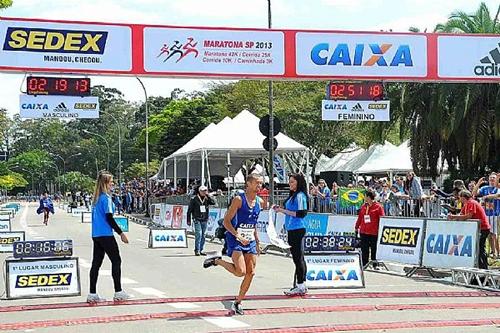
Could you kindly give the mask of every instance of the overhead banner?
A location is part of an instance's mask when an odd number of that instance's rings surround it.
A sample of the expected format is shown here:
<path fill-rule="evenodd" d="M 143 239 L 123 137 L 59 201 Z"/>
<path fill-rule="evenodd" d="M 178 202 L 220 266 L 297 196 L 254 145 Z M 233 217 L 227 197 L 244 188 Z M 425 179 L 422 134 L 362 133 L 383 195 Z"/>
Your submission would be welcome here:
<path fill-rule="evenodd" d="M 75 72 L 79 71 L 129 73 L 132 68 L 132 30 L 129 25 L 81 24 L 66 22 L 57 22 L 16 19 L 5 20 L 3 17 L 0 21 L 0 68 L 25 70 L 36 69 L 44 69 L 50 72 Z"/>
<path fill-rule="evenodd" d="M 0 232 L 7 232 L 11 231 L 11 224 L 10 217 L 6 216 L 9 218 L 0 218 Z"/>
<path fill-rule="evenodd" d="M 338 253 L 319 255 L 306 255 L 305 259 L 307 267 L 306 280 L 306 284 L 308 288 L 364 288 L 364 277 L 359 253 Z"/>
<path fill-rule="evenodd" d="M 443 220 L 427 220 L 422 265 L 428 267 L 443 268 L 466 267 L 477 267 L 479 239 L 479 221 L 472 220 L 468 221 L 455 221 L 451 222 Z"/>
<path fill-rule="evenodd" d="M 331 32 L 327 33 L 311 32 L 297 32 L 296 37 L 296 71 L 298 75 L 309 76 L 346 77 L 370 77 L 378 79 L 386 77 L 402 77 L 423 78 L 427 76 L 427 39 L 425 35 L 409 34 L 352 33 L 348 32 Z"/>
<path fill-rule="evenodd" d="M 13 248 L 14 242 L 23 241 L 25 240 L 25 232 L 23 231 L 8 231 L 6 232 L 0 232 L 0 253 L 11 253 L 13 252 Z"/>
<path fill-rule="evenodd" d="M 380 220 L 377 244 L 377 260 L 385 260 L 403 264 L 416 265 L 421 266 L 421 254 L 424 230 L 424 220 L 416 219 L 399 219 L 382 217 Z"/>
<path fill-rule="evenodd" d="M 348 100 L 346 101 L 322 100 L 322 120 L 337 121 L 390 121 L 390 100 L 378 101 L 364 101 Z"/>
<path fill-rule="evenodd" d="M 8 299 L 52 297 L 59 296 L 78 296 L 81 294 L 78 258 L 56 258 L 54 259 L 42 259 L 6 260 L 7 286 L 6 291 Z"/>
<path fill-rule="evenodd" d="M 455 36 L 447 35 L 447 36 L 437 36 L 438 48 L 438 75 L 440 78 L 457 79 L 496 79 L 500 80 L 500 38 L 497 36 Z"/>
<path fill-rule="evenodd" d="M 148 247 L 151 248 L 188 248 L 187 234 L 185 229 L 150 229 Z"/>
<path fill-rule="evenodd" d="M 284 33 L 279 31 L 269 31 L 228 29 L 221 30 L 207 28 L 201 29 L 147 27 L 144 30 L 144 68 L 146 73 L 177 73 L 205 75 L 256 75 L 260 74 L 280 76 L 284 74 L 285 70 Z"/>
<path fill-rule="evenodd" d="M 90 96 L 86 97 L 72 96 L 62 96 L 30 95 L 20 94 L 20 116 L 23 118 L 30 118 L 34 119 L 45 118 L 58 118 L 67 119 L 90 118 L 99 118 L 99 101 L 98 97 Z"/>

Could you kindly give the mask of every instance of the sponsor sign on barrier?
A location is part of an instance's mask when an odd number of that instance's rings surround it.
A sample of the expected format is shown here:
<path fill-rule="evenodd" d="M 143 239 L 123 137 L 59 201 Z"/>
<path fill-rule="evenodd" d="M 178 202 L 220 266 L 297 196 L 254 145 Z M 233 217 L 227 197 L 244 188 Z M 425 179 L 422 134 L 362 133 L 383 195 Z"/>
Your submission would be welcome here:
<path fill-rule="evenodd" d="M 23 241 L 25 240 L 25 232 L 23 231 L 10 231 L 8 232 L 0 232 L 0 253 L 5 253 L 9 252 L 9 253 L 13 252 L 13 248 L 14 242 Z"/>
<path fill-rule="evenodd" d="M 364 279 L 360 256 L 358 252 L 350 253 L 337 253 L 320 255 L 318 254 L 305 256 L 307 266 L 306 281 L 307 288 L 364 288 Z"/>
<path fill-rule="evenodd" d="M 99 118 L 99 101 L 98 97 L 89 96 L 85 97 L 75 96 L 57 96 L 29 95 L 21 94 L 19 101 L 21 118 L 29 118 L 33 119 L 46 118 L 62 118 L 66 119 Z"/>
<path fill-rule="evenodd" d="M 187 234 L 185 229 L 150 229 L 148 247 L 153 248 L 188 248 Z"/>
<path fill-rule="evenodd" d="M 4 219 L 0 218 L 0 232 L 7 232 L 11 231 L 11 222 L 10 218 L 6 219 Z"/>
<path fill-rule="evenodd" d="M 8 215 L 12 218 L 14 218 L 15 214 L 15 209 L 11 208 L 3 208 L 0 210 L 0 214 L 7 215 Z"/>
<path fill-rule="evenodd" d="M 161 225 L 166 227 L 170 227 L 172 226 L 173 214 L 173 205 L 165 204 L 162 205 L 162 210 L 161 215 L 162 213 Z"/>
<path fill-rule="evenodd" d="M 266 241 L 273 245 L 283 249 L 291 248 L 280 235 L 276 231 L 275 225 L 275 221 L 279 215 L 284 215 L 282 214 L 277 214 L 274 210 L 270 210 L 270 212 L 268 215 L 268 222 L 267 222 L 265 234 L 262 235 Z M 262 241 L 262 238 L 260 238 L 261 242 L 265 244 L 266 242 Z M 259 237 L 261 237 L 260 234 L 259 232 Z"/>
<path fill-rule="evenodd" d="M 426 232 L 424 244 L 422 265 L 428 267 L 443 268 L 466 267 L 477 267 L 479 235 L 479 221 L 474 220 L 462 221 L 426 220 Z"/>
<path fill-rule="evenodd" d="M 309 235 L 326 235 L 327 230 L 328 226 L 328 220 L 329 214 L 310 213 L 309 212 L 305 218 L 306 226 L 306 234 Z"/>
<path fill-rule="evenodd" d="M 122 216 L 114 216 L 114 218 L 117 224 L 123 232 L 129 232 L 129 222 L 128 217 Z"/>
<path fill-rule="evenodd" d="M 357 218 L 355 215 L 351 216 L 345 215 L 328 215 L 328 226 L 326 235 L 355 235 L 355 228 L 354 228 Z"/>
<path fill-rule="evenodd" d="M 178 205 L 174 205 L 172 208 L 172 222 L 171 227 L 174 228 L 180 228 L 182 227 L 183 207 L 184 206 Z"/>
<path fill-rule="evenodd" d="M 424 232 L 424 220 L 416 219 L 402 219 L 382 217 L 380 221 L 377 245 L 377 260 L 384 260 L 413 265 L 421 266 L 421 255 Z"/>
<path fill-rule="evenodd" d="M 81 293 L 78 258 L 56 258 L 52 259 L 36 259 L 14 260 L 6 260 L 6 272 L 7 276 L 6 283 L 6 291 L 8 299 L 49 297 L 60 296 L 79 296 Z"/>
<path fill-rule="evenodd" d="M 84 223 L 92 223 L 92 213 L 90 212 L 82 212 L 81 215 L 81 222 Z"/>
<path fill-rule="evenodd" d="M 87 212 L 89 212 L 89 210 L 85 208 L 73 208 L 71 213 L 73 217 L 80 217 L 82 213 Z"/>
<path fill-rule="evenodd" d="M 153 222 L 157 224 L 162 224 L 161 209 L 162 204 L 156 204 L 151 206 L 153 206 L 152 212 L 153 210 L 152 218 Z"/>
<path fill-rule="evenodd" d="M 208 219 L 207 224 L 206 235 L 210 237 L 214 237 L 215 235 L 215 231 L 218 226 L 218 222 L 220 214 L 220 209 L 218 208 L 210 208 L 209 211 Z"/>

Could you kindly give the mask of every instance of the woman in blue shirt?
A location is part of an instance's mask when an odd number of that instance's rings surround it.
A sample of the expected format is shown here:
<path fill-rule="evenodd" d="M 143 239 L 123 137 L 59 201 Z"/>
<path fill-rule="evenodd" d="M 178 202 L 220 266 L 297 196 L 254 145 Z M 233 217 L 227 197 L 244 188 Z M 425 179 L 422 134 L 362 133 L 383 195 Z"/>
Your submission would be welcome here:
<path fill-rule="evenodd" d="M 274 206 L 274 210 L 285 215 L 285 227 L 288 233 L 288 243 L 291 247 L 290 249 L 295 266 L 295 276 L 297 284 L 290 290 L 284 293 L 291 296 L 307 294 L 307 288 L 305 284 L 307 269 L 306 263 L 304 258 L 303 243 L 303 239 L 306 233 L 306 226 L 305 217 L 309 208 L 306 182 L 303 174 L 292 174 L 289 178 L 290 193 L 284 204 L 284 208 L 278 206 Z"/>
<path fill-rule="evenodd" d="M 122 301 L 131 297 L 121 289 L 121 260 L 118 245 L 113 235 L 113 230 L 119 234 L 123 243 L 129 243 L 128 239 L 126 235 L 117 224 L 113 217 L 115 206 L 111 197 L 111 188 L 113 184 L 113 178 L 111 174 L 106 172 L 101 172 L 98 177 L 93 197 L 92 214 L 92 226 L 93 256 L 92 265 L 90 271 L 90 291 L 86 301 L 92 303 L 104 301 L 96 292 L 96 287 L 99 271 L 106 253 L 112 264 L 112 276 L 115 290 L 114 301 Z"/>
<path fill-rule="evenodd" d="M 258 233 L 256 227 L 258 218 L 263 202 L 257 195 L 262 185 L 262 177 L 255 174 L 250 174 L 246 180 L 246 190 L 234 198 L 224 218 L 224 226 L 226 230 L 227 255 L 232 258 L 232 262 L 225 261 L 219 256 L 209 258 L 205 260 L 203 266 L 206 268 L 219 265 L 223 267 L 229 272 L 238 277 L 244 277 L 240 287 L 239 293 L 235 300 L 232 304 L 231 309 L 235 314 L 243 314 L 241 303 L 245 296 L 250 286 L 255 273 L 256 257 L 260 253 Z"/>

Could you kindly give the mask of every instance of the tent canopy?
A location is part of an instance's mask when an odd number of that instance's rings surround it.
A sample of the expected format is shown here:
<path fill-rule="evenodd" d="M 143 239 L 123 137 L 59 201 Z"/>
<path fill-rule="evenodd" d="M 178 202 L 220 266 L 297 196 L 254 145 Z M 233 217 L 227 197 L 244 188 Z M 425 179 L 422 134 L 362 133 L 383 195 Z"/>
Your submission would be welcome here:
<path fill-rule="evenodd" d="M 356 157 L 365 152 L 365 149 L 358 147 L 354 142 L 353 143 L 330 159 L 324 155 L 320 156 L 316 167 L 315 174 L 318 175 L 322 172 L 327 171 L 342 171 L 344 165 Z"/>

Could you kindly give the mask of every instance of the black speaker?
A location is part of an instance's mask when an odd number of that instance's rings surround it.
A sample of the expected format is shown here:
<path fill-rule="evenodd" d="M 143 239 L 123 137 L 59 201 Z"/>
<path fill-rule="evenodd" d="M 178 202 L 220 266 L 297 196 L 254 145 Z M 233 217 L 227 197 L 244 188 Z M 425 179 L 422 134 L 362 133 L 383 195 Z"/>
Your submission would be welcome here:
<path fill-rule="evenodd" d="M 329 188 L 331 189 L 333 181 L 334 182 L 335 182 L 340 186 L 346 187 L 349 183 L 354 183 L 354 177 L 353 173 L 349 172 L 337 171 L 328 171 L 324 172 L 320 172 L 320 178 L 324 179 Z"/>

